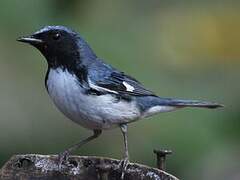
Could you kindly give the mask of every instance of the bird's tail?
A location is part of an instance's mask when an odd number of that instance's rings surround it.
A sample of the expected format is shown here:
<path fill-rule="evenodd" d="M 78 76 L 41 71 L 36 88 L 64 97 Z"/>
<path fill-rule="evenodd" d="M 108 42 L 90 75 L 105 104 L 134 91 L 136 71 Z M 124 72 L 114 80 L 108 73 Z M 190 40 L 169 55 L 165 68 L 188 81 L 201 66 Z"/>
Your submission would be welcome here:
<path fill-rule="evenodd" d="M 223 107 L 223 105 L 218 103 L 205 101 L 193 100 L 184 100 L 180 99 L 164 98 L 160 98 L 159 101 L 159 105 L 171 106 L 176 107 L 191 107 L 208 108 L 213 109 L 221 107 Z"/>
<path fill-rule="evenodd" d="M 186 100 L 170 98 L 155 97 L 151 96 L 153 97 L 143 98 L 138 98 L 138 103 L 143 111 L 143 116 L 146 117 L 162 112 L 168 112 L 176 110 L 180 108 L 190 107 L 205 108 L 215 109 L 216 108 L 223 107 L 223 105 L 218 103 L 205 101 L 193 100 Z"/>

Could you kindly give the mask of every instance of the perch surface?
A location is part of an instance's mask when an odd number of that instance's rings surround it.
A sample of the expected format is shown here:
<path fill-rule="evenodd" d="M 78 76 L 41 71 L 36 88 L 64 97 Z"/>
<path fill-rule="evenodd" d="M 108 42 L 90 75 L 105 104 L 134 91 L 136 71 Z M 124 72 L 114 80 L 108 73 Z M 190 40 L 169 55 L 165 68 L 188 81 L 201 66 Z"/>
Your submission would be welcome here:
<path fill-rule="evenodd" d="M 16 155 L 12 156 L 8 162 L 3 166 L 0 172 L 0 179 L 3 180 L 68 180 L 116 180 L 120 179 L 121 174 L 121 170 L 119 166 L 120 161 L 115 159 L 107 158 L 103 157 L 81 156 L 70 156 L 68 160 L 69 163 L 66 165 L 62 165 L 61 170 L 59 170 L 58 163 L 58 159 L 56 155 L 48 155 L 29 154 L 25 155 Z M 130 163 L 127 168 L 127 170 L 124 179 L 127 180 L 178 180 L 177 178 L 170 174 L 164 171 L 135 163 Z"/>

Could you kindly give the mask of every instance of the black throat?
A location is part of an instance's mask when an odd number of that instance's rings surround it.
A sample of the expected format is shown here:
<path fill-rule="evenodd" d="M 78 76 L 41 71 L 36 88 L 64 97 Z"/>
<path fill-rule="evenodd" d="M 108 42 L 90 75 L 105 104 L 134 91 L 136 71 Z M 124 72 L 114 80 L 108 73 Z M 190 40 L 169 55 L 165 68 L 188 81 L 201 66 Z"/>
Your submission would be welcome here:
<path fill-rule="evenodd" d="M 41 53 L 45 56 L 46 60 L 47 58 L 48 68 L 45 79 L 45 85 L 47 89 L 47 83 L 49 72 L 51 69 L 55 69 L 60 68 L 64 71 L 68 71 L 69 73 L 73 74 L 77 77 L 80 84 L 81 85 L 85 85 L 87 82 L 88 69 L 91 65 L 93 63 L 96 61 L 97 57 L 93 51 L 85 41 L 80 37 L 79 36 L 76 42 L 70 47 L 66 47 L 61 51 L 57 53 L 52 50 L 43 52 Z"/>
<path fill-rule="evenodd" d="M 68 54 L 67 56 L 49 57 L 47 57 L 52 59 L 47 59 L 48 63 L 48 67 L 45 78 L 45 85 L 47 90 L 48 88 L 47 83 L 50 70 L 52 69 L 52 70 L 56 69 L 61 68 L 63 72 L 67 71 L 69 73 L 74 75 L 78 78 L 79 84 L 80 85 L 86 87 L 88 87 L 88 78 L 87 80 L 88 74 L 88 69 L 91 65 L 91 63 L 94 63 L 96 57 L 92 58 L 89 58 L 92 56 L 80 56 L 81 52 L 76 52 L 78 53 Z"/>

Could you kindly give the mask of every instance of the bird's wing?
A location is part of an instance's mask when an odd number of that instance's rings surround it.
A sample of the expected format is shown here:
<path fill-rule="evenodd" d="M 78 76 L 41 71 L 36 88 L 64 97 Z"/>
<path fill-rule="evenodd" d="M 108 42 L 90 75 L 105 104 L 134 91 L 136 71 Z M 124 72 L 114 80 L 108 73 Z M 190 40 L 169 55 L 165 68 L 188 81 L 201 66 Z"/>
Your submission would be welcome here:
<path fill-rule="evenodd" d="M 88 77 L 88 81 L 90 88 L 102 92 L 108 92 L 116 94 L 128 95 L 139 96 L 154 96 L 156 95 L 152 92 L 144 88 L 142 84 L 135 79 L 127 75 L 122 72 L 117 71 L 117 70 L 112 68 L 107 65 L 100 69 L 98 65 L 98 67 L 95 71 L 90 72 L 89 76 Z"/>

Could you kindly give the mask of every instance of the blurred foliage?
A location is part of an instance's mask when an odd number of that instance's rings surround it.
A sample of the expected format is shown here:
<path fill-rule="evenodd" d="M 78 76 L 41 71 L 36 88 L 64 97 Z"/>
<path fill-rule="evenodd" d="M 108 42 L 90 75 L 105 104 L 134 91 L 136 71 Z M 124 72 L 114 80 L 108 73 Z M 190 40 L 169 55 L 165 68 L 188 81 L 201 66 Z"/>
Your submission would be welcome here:
<path fill-rule="evenodd" d="M 155 167 L 155 157 L 151 150 L 158 148 L 172 149 L 175 153 L 168 159 L 168 171 L 183 179 L 216 179 L 220 180 L 231 179 L 240 179 L 239 171 L 240 167 L 239 159 L 240 145 L 239 141 L 240 129 L 239 93 L 240 63 L 240 4 L 238 0 L 232 1 L 223 0 L 205 1 L 190 0 L 180 1 L 137 0 L 127 1 L 93 0 L 89 1 L 85 0 L 40 0 L 1 0 L 0 5 L 0 79 L 1 83 L 0 90 L 1 94 L 0 109 L 1 118 L 0 123 L 0 140 L 1 144 L 0 155 L 0 166 L 13 154 L 29 153 L 53 154 L 61 151 L 78 140 L 88 136 L 90 132 L 67 120 L 62 114 L 58 112 L 49 98 L 44 87 L 44 76 L 46 69 L 46 62 L 39 52 L 28 46 L 17 43 L 15 39 L 19 36 L 29 34 L 46 25 L 67 25 L 80 32 L 84 38 L 88 41 L 99 56 L 120 69 L 142 81 L 146 86 L 161 96 L 212 100 L 221 102 L 227 106 L 223 109 L 214 111 L 198 109 L 189 109 L 163 114 L 131 124 L 129 130 L 129 139 L 131 160 Z M 121 133 L 117 130 L 112 130 L 104 133 L 100 138 L 79 150 L 78 154 L 107 156 L 118 158 L 122 157 L 123 145 Z"/>

